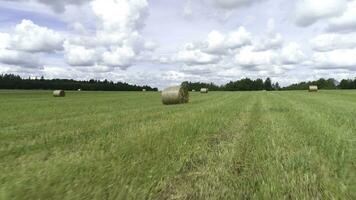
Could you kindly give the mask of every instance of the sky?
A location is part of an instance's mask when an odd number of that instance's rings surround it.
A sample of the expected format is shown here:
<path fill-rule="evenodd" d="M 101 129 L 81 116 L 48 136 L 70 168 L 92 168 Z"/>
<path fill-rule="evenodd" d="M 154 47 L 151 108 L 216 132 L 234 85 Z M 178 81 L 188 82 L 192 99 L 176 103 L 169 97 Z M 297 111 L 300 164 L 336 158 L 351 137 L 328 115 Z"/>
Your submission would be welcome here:
<path fill-rule="evenodd" d="M 293 83 L 331 77 L 338 80 L 356 77 L 356 0 L 179 0 L 4 0 L 0 0 L 0 74 L 9 73 L 18 74 L 24 77 L 67 78 L 82 80 L 94 79 L 119 81 L 162 88 L 185 81 L 213 82 L 217 84 L 221 84 L 247 77 L 254 79 L 271 77 L 274 82 L 278 82 L 283 86 Z"/>

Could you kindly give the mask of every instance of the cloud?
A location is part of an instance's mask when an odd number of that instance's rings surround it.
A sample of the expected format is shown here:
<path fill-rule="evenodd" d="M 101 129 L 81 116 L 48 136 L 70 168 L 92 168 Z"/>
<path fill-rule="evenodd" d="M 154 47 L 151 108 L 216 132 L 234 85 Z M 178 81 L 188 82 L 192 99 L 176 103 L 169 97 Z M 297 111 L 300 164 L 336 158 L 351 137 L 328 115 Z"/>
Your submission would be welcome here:
<path fill-rule="evenodd" d="M 227 47 L 231 49 L 239 48 L 240 47 L 251 44 L 251 34 L 243 27 L 239 27 L 238 30 L 235 30 L 228 33 L 227 37 L 225 42 Z"/>
<path fill-rule="evenodd" d="M 11 35 L 10 42 L 10 49 L 23 51 L 30 52 L 52 52 L 58 50 L 63 50 L 63 43 L 64 39 L 62 35 L 50 29 L 36 25 L 32 21 L 28 20 L 22 20 L 22 22 L 15 27 L 14 31 Z"/>
<path fill-rule="evenodd" d="M 188 66 L 199 65 L 215 64 L 221 61 L 222 57 L 227 56 L 237 49 L 247 45 L 251 45 L 251 37 L 250 33 L 246 31 L 245 27 L 239 27 L 238 29 L 230 31 L 225 34 L 215 30 L 211 31 L 208 35 L 206 40 L 194 43 L 186 43 L 183 49 L 179 51 L 171 58 L 161 58 L 160 60 L 164 61 L 177 62 L 182 62 Z"/>
<path fill-rule="evenodd" d="M 10 33 L 0 33 L 0 48 L 4 48 L 8 49 L 33 53 L 42 52 L 48 52 L 46 53 L 62 50 L 63 48 L 63 43 L 64 39 L 62 35 L 50 29 L 36 25 L 32 21 L 28 20 L 22 20 L 22 22 L 15 27 Z"/>
<path fill-rule="evenodd" d="M 264 51 L 254 51 L 254 47 L 249 47 L 242 49 L 235 57 L 235 63 L 239 65 L 246 68 L 254 68 L 263 65 L 272 65 L 277 64 L 278 58 L 278 54 L 274 51 L 270 50 Z"/>
<path fill-rule="evenodd" d="M 79 36 L 75 39 L 71 39 L 67 41 L 66 55 L 68 63 L 73 66 L 81 66 L 89 64 L 93 66 L 97 65 L 101 65 L 126 69 L 132 65 L 140 55 L 146 51 L 152 51 L 155 47 L 154 43 L 144 40 L 140 33 L 144 25 L 144 22 L 147 16 L 148 2 L 145 0 L 93 0 L 90 5 L 97 21 L 97 26 L 95 36 Z M 82 52 L 93 56 L 86 59 L 81 55 L 78 54 Z"/>
<path fill-rule="evenodd" d="M 267 34 L 262 37 L 252 36 L 243 26 L 236 30 L 228 31 L 225 33 L 215 30 L 209 33 L 207 39 L 201 42 L 191 43 L 187 43 L 183 49 L 177 53 L 174 59 L 167 59 L 170 63 L 183 62 L 181 69 L 182 72 L 190 74 L 206 76 L 221 74 L 221 71 L 228 71 L 237 68 L 242 69 L 239 71 L 259 73 L 264 76 L 267 74 L 279 75 L 300 65 L 307 59 L 307 57 L 296 42 L 291 42 L 285 43 L 283 38 L 276 30 L 274 19 L 268 19 Z"/>
<path fill-rule="evenodd" d="M 284 41 L 282 36 L 279 32 L 278 34 L 275 27 L 275 20 L 271 18 L 271 19 L 268 20 L 267 27 L 267 32 L 266 36 L 263 37 L 258 39 L 255 39 L 254 44 L 256 52 L 257 51 L 263 51 L 271 49 L 277 49 L 282 47 Z"/>
<path fill-rule="evenodd" d="M 347 69 L 351 70 L 356 71 L 356 49 L 337 49 L 339 50 L 335 50 L 326 52 L 317 52 L 313 54 L 312 59 L 312 60 L 314 64 L 317 68 L 326 69 Z"/>
<path fill-rule="evenodd" d="M 7 64 L 5 65 L 21 66 L 29 68 L 41 68 L 42 66 L 40 62 L 39 61 L 38 57 L 29 53 L 11 50 L 3 49 L 0 48 L 0 63 Z"/>
<path fill-rule="evenodd" d="M 232 9 L 245 6 L 248 6 L 258 2 L 262 1 L 264 0 L 211 0 L 214 4 L 220 8 L 227 9 Z"/>
<path fill-rule="evenodd" d="M 1 33 L 0 31 L 0 49 L 2 49 L 9 48 L 10 44 L 10 40 L 11 40 L 10 34 L 6 33 Z"/>
<path fill-rule="evenodd" d="M 348 2 L 348 3 L 346 11 L 341 15 L 341 16 L 333 18 L 330 19 L 329 22 L 327 29 L 327 31 L 332 32 L 347 32 L 356 31 L 356 1 L 352 1 Z"/>
<path fill-rule="evenodd" d="M 125 69 L 129 67 L 132 63 L 136 55 L 132 48 L 123 46 L 125 47 L 117 47 L 116 49 L 109 51 L 104 52 L 102 55 L 102 64 L 107 66 L 114 67 L 119 67 L 123 69 Z"/>
<path fill-rule="evenodd" d="M 297 0 L 296 2 L 295 15 L 295 21 L 298 26 L 300 26 L 305 27 L 313 24 L 319 20 L 321 19 L 325 19 L 342 15 L 345 10 L 346 10 L 347 6 L 347 0 Z"/>
<path fill-rule="evenodd" d="M 10 33 L 0 33 L 0 62 L 7 65 L 18 66 L 28 68 L 41 68 L 42 66 L 38 53 L 50 53 L 63 48 L 63 37 L 58 33 L 45 27 L 41 27 L 35 24 L 29 20 L 22 20 L 22 22 L 15 27 Z"/>
<path fill-rule="evenodd" d="M 348 49 L 356 47 L 356 34 L 345 34 L 347 35 L 340 34 L 330 33 L 328 34 L 323 34 L 319 35 L 312 39 L 311 40 L 310 42 L 312 46 L 313 50 L 322 52 L 334 50 L 339 49 Z"/>
<path fill-rule="evenodd" d="M 228 50 L 232 50 L 244 46 L 251 44 L 251 37 L 250 33 L 246 31 L 245 27 L 240 27 L 236 30 L 231 31 L 226 34 L 223 34 L 218 31 L 215 30 L 209 33 L 207 40 L 204 43 L 205 48 L 204 51 L 214 54 L 223 54 L 227 52 Z"/>
<path fill-rule="evenodd" d="M 306 57 L 302 50 L 300 49 L 300 45 L 295 42 L 292 42 L 283 47 L 283 48 L 281 52 L 281 62 L 284 64 L 288 65 L 295 64 L 299 64 L 303 62 Z"/>
<path fill-rule="evenodd" d="M 107 1 L 99 0 L 93 0 L 91 4 L 92 9 L 94 13 L 97 17 L 100 23 L 99 25 L 102 31 L 109 32 L 118 32 L 120 31 L 126 33 L 132 32 L 143 27 L 144 23 L 143 22 L 147 15 L 147 11 L 148 3 L 146 0 L 105 0 Z"/>
<path fill-rule="evenodd" d="M 80 5 L 92 1 L 90 0 L 34 0 L 40 3 L 44 4 L 50 7 L 56 12 L 64 12 L 66 8 L 67 5 Z M 29 0 L 5 0 L 8 1 L 17 1 L 22 2 L 31 1 Z"/>
<path fill-rule="evenodd" d="M 60 33 L 45 27 L 38 26 L 29 20 L 24 20 L 13 29 L 12 33 L 0 33 L 0 49 L 4 52 L 0 62 L 13 65 L 17 64 L 32 67 L 40 62 L 35 62 L 39 57 L 44 58 L 39 53 L 54 54 L 63 52 L 65 60 L 68 65 L 78 67 L 91 67 L 100 71 L 108 70 L 117 67 L 122 69 L 126 69 L 139 60 L 140 56 L 147 51 L 151 52 L 154 51 L 157 45 L 151 41 L 146 41 L 140 34 L 147 16 L 148 2 L 144 0 L 92 0 L 90 6 L 95 18 L 95 32 L 86 30 L 86 27 L 78 22 L 73 22 L 72 27 L 75 31 L 71 33 Z M 61 3 L 52 3 L 49 1 L 39 1 L 46 4 L 56 6 L 71 4 L 79 4 L 85 1 L 75 1 L 71 2 L 65 1 Z M 22 56 L 30 59 L 28 62 L 17 60 Z M 8 60 L 3 56 L 9 56 Z"/>
<path fill-rule="evenodd" d="M 93 49 L 89 49 L 83 46 L 73 45 L 72 45 L 67 42 L 66 41 L 65 47 L 66 59 L 68 64 L 72 66 L 94 66 L 98 58 L 97 52 Z"/>
<path fill-rule="evenodd" d="M 218 56 L 209 54 L 204 52 L 200 49 L 196 48 L 193 43 L 190 43 L 186 44 L 184 49 L 178 52 L 173 59 L 175 63 L 176 62 L 183 62 L 187 64 L 188 65 L 207 64 L 217 63 L 220 59 L 220 57 Z"/>
<path fill-rule="evenodd" d="M 220 53 L 224 53 L 227 49 L 225 45 L 225 36 L 219 32 L 214 30 L 215 31 L 210 32 L 208 36 L 208 38 L 204 45 L 206 45 L 206 49 L 204 51 L 211 53 L 220 54 Z"/>

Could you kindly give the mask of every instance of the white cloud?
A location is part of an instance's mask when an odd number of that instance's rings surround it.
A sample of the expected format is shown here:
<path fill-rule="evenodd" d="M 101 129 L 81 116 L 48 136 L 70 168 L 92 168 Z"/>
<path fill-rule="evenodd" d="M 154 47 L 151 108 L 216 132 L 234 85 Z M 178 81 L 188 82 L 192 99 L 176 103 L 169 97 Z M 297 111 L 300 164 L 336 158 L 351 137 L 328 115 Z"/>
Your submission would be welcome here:
<path fill-rule="evenodd" d="M 62 35 L 50 29 L 36 25 L 32 21 L 28 20 L 22 20 L 22 22 L 15 27 L 14 31 L 11 35 L 10 42 L 10 48 L 16 50 L 31 52 L 50 52 L 63 49 L 63 43 L 64 39 Z"/>
<path fill-rule="evenodd" d="M 312 59 L 312 60 L 317 68 L 328 69 L 345 69 L 356 70 L 356 49 L 337 49 L 339 50 L 335 50 L 326 52 L 317 52 L 313 54 Z"/>
<path fill-rule="evenodd" d="M 159 44 L 155 43 L 157 42 L 151 41 L 147 41 L 144 43 L 144 47 L 146 50 L 153 51 L 159 47 Z"/>
<path fill-rule="evenodd" d="M 271 49 L 278 49 L 283 46 L 284 41 L 282 35 L 278 33 L 276 33 L 276 34 L 270 37 L 264 37 L 260 39 L 259 39 L 254 42 L 256 52 L 257 51 L 263 51 Z"/>
<path fill-rule="evenodd" d="M 182 72 L 197 75 L 208 76 L 208 74 L 218 74 L 222 71 L 239 68 L 246 72 L 254 72 L 264 76 L 268 74 L 280 75 L 286 71 L 291 70 L 305 61 L 307 57 L 296 42 L 290 42 L 285 45 L 281 34 L 277 33 L 274 19 L 268 20 L 267 33 L 263 38 L 253 37 L 245 28 L 241 27 L 237 30 L 230 31 L 225 34 L 215 30 L 210 33 L 204 42 L 191 43 L 187 43 L 183 50 L 179 51 L 175 59 L 171 59 L 171 62 L 183 62 L 184 64 L 181 68 Z"/>
<path fill-rule="evenodd" d="M 146 17 L 148 4 L 146 0 L 105 0 L 107 1 L 99 0 L 93 0 L 91 6 L 95 15 L 97 16 L 100 23 L 99 25 L 104 34 L 106 33 L 110 34 L 111 33 L 115 33 L 128 34 L 137 30 L 143 27 L 144 23 L 143 22 Z"/>
<path fill-rule="evenodd" d="M 50 6 L 54 11 L 59 12 L 63 12 L 65 9 L 67 5 L 78 5 L 82 4 L 86 2 L 88 2 L 91 0 L 34 0 L 36 1 L 43 4 Z M 29 0 L 5 0 L 8 1 L 18 1 L 22 2 L 31 1 Z"/>
<path fill-rule="evenodd" d="M 193 14 L 192 4 L 192 0 L 186 0 L 186 1 L 183 7 L 183 15 L 184 17 L 188 17 L 188 18 L 192 16 Z"/>
<path fill-rule="evenodd" d="M 221 8 L 226 9 L 233 9 L 238 7 L 247 6 L 257 2 L 261 1 L 263 0 L 212 0 L 214 4 Z"/>
<path fill-rule="evenodd" d="M 196 65 L 211 64 L 215 64 L 219 62 L 223 56 L 227 56 L 237 49 L 247 45 L 251 44 L 251 38 L 250 33 L 246 31 L 245 27 L 240 27 L 236 30 L 233 30 L 224 34 L 220 32 L 215 30 L 210 32 L 206 40 L 202 42 L 192 43 L 185 43 L 183 50 L 181 50 L 171 59 L 167 59 L 173 62 L 182 62 L 189 66 Z"/>
<path fill-rule="evenodd" d="M 206 47 L 205 51 L 211 53 L 215 53 L 220 54 L 218 53 L 223 53 L 227 50 L 225 46 L 225 36 L 219 32 L 214 30 L 215 31 L 210 32 L 208 36 L 207 43 L 206 41 L 207 49 Z"/>
<path fill-rule="evenodd" d="M 292 42 L 287 45 L 283 47 L 281 54 L 281 59 L 282 63 L 288 65 L 293 64 L 297 64 L 302 63 L 302 62 L 305 58 L 306 57 L 302 50 L 300 49 L 300 45 L 295 42 Z"/>
<path fill-rule="evenodd" d="M 65 46 L 66 58 L 68 64 L 72 66 L 94 66 L 98 58 L 97 52 L 93 49 L 89 49 L 83 46 L 73 45 L 72 45 L 67 42 L 66 43 L 64 46 Z"/>
<path fill-rule="evenodd" d="M 10 45 L 10 38 L 11 40 L 10 34 L 6 33 L 1 33 L 0 31 L 0 49 L 5 49 L 9 47 Z"/>
<path fill-rule="evenodd" d="M 97 21 L 97 29 L 94 37 L 82 36 L 67 41 L 69 47 L 75 46 L 74 51 L 67 51 L 68 64 L 73 65 L 83 65 L 90 64 L 93 66 L 98 66 L 105 65 L 111 67 L 118 67 L 124 69 L 129 67 L 136 62 L 141 53 L 154 50 L 155 44 L 144 40 L 140 33 L 147 15 L 148 2 L 145 0 L 93 0 L 90 5 Z M 86 59 L 81 55 L 77 54 L 81 51 L 94 56 Z"/>
<path fill-rule="evenodd" d="M 267 28 L 267 32 L 266 36 L 263 37 L 255 40 L 254 42 L 255 50 L 258 51 L 265 51 L 271 49 L 278 49 L 282 47 L 284 42 L 282 35 L 279 33 L 277 33 L 275 25 L 275 20 L 273 19 L 269 19 L 268 21 Z"/>
<path fill-rule="evenodd" d="M 346 10 L 347 6 L 347 0 L 297 0 L 296 3 L 296 7 L 295 16 L 296 24 L 300 26 L 308 26 L 313 24 L 319 20 L 334 17 L 339 16 Z"/>
<path fill-rule="evenodd" d="M 43 52 L 48 52 L 46 53 L 52 52 L 58 50 L 58 51 L 63 49 L 63 43 L 64 39 L 62 35 L 50 29 L 36 25 L 32 21 L 28 20 L 23 20 L 20 24 L 16 25 L 15 29 L 11 31 L 11 33 L 0 33 L 0 48 L 5 48 L 10 50 L 14 50 L 32 53 Z"/>
<path fill-rule="evenodd" d="M 185 46 L 185 50 L 193 50 L 195 49 L 208 54 L 217 55 L 223 55 L 229 53 L 229 51 L 251 44 L 251 37 L 250 33 L 246 31 L 247 30 L 243 27 L 239 27 L 237 30 L 233 30 L 225 34 L 220 32 L 216 30 L 211 31 L 208 35 L 206 40 L 195 44 L 191 43 L 187 43 Z"/>
<path fill-rule="evenodd" d="M 216 64 L 205 64 L 203 65 L 183 65 L 181 71 L 188 74 L 199 75 L 204 75 L 213 74 L 221 70 L 221 66 L 219 66 Z"/>
<path fill-rule="evenodd" d="M 277 55 L 275 51 L 270 50 L 264 51 L 254 51 L 252 47 L 246 47 L 248 48 L 243 48 L 235 57 L 235 62 L 239 65 L 245 67 L 252 68 L 257 67 L 263 65 L 272 65 L 277 63 L 278 59 L 278 53 Z"/>
<path fill-rule="evenodd" d="M 328 31 L 337 31 L 335 32 L 344 31 L 356 31 L 356 1 L 349 1 L 347 7 L 347 9 L 341 16 L 333 18 L 329 20 L 329 24 L 327 28 Z"/>
<path fill-rule="evenodd" d="M 250 33 L 246 31 L 247 30 L 243 27 L 239 27 L 238 29 L 227 33 L 228 34 L 223 34 L 218 31 L 215 30 L 209 33 L 208 37 L 204 45 L 205 48 L 203 50 L 209 53 L 216 54 L 223 54 L 227 53 L 228 50 L 232 50 L 244 46 L 251 44 L 251 37 Z"/>
<path fill-rule="evenodd" d="M 41 27 L 35 24 L 29 20 L 22 20 L 21 24 L 16 25 L 15 29 L 8 33 L 0 33 L 0 63 L 13 66 L 18 66 L 28 68 L 40 68 L 42 67 L 39 54 L 37 53 L 44 52 L 48 53 L 63 49 L 63 37 L 58 33 L 45 27 Z"/>
<path fill-rule="evenodd" d="M 134 59 L 136 54 L 135 53 L 130 47 L 117 47 L 116 49 L 109 51 L 104 52 L 102 56 L 102 64 L 107 66 L 114 67 L 119 67 L 123 69 L 125 69 L 130 66 Z"/>
<path fill-rule="evenodd" d="M 0 47 L 0 63 L 6 64 L 7 65 L 22 66 L 30 68 L 38 68 L 42 67 L 40 64 L 38 57 L 28 53 L 13 50 L 1 49 Z"/>
<path fill-rule="evenodd" d="M 179 51 L 175 57 L 174 60 L 176 62 L 183 62 L 189 65 L 204 64 L 209 64 L 216 63 L 220 60 L 219 56 L 209 54 L 201 51 L 202 50 L 196 49 L 193 50 L 189 49 L 184 49 L 186 50 Z"/>
<path fill-rule="evenodd" d="M 311 40 L 310 42 L 312 45 L 313 50 L 318 51 L 329 51 L 337 49 L 347 49 L 356 47 L 356 34 L 348 34 L 344 35 L 340 34 L 331 33 L 329 34 L 323 34 L 319 35 L 312 39 Z"/>

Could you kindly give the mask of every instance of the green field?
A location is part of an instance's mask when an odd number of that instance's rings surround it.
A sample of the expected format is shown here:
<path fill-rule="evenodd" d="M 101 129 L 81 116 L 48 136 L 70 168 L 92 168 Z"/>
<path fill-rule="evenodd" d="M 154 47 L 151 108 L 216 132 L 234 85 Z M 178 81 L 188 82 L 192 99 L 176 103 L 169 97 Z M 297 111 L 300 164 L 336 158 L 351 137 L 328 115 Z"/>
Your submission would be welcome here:
<path fill-rule="evenodd" d="M 206 95 L 198 93 L 191 93 L 190 103 L 183 105 L 163 106 L 160 100 L 160 93 L 145 92 L 69 92 L 65 98 L 53 98 L 50 91 L 0 91 L 0 199 L 260 199 L 356 199 L 356 91 L 323 91 L 316 93 L 309 93 L 305 91 L 291 92 L 212 92 Z"/>

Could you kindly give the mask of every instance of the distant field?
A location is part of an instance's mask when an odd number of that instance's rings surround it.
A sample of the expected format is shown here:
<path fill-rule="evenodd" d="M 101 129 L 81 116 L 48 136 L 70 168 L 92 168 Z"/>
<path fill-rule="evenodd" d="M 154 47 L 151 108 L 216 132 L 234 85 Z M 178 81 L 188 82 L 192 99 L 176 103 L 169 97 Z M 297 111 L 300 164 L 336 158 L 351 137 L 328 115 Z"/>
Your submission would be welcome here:
<path fill-rule="evenodd" d="M 198 93 L 191 93 L 191 103 L 184 105 L 163 106 L 160 100 L 160 92 L 68 92 L 66 98 L 53 98 L 50 91 L 0 91 L 0 199 L 356 199 L 356 91 L 323 91 L 311 94 L 306 91 L 278 92 L 212 92 L 206 95 Z"/>

